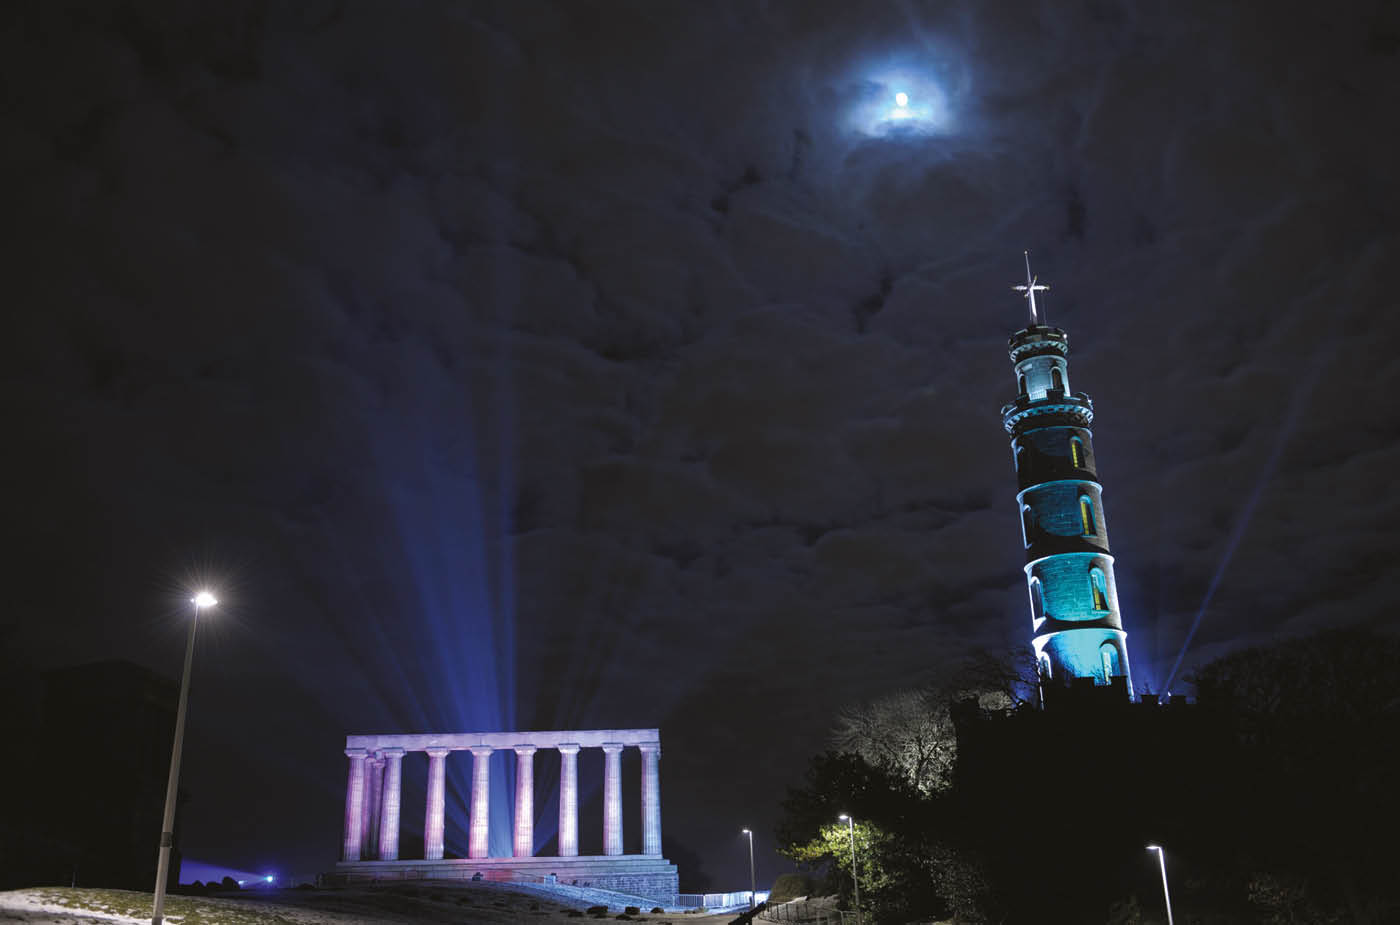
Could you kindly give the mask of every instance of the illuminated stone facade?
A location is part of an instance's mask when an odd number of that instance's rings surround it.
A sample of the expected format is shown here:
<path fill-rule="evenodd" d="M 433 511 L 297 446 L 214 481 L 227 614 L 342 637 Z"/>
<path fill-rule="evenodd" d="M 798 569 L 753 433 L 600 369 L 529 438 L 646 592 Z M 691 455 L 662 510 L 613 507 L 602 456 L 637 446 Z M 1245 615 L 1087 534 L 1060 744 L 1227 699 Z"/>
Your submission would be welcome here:
<path fill-rule="evenodd" d="M 1010 337 L 1008 348 L 1018 383 L 1018 398 L 1002 409 L 1003 425 L 1010 436 L 1019 489 L 1017 497 L 1021 518 L 1035 650 L 1042 677 L 1061 685 L 1074 678 L 1092 678 L 1102 685 L 1119 676 L 1131 696 L 1129 663 L 1110 550 L 1092 438 L 1093 407 L 1088 395 L 1069 391 L 1068 337 L 1062 329 L 1034 322 Z"/>
<path fill-rule="evenodd" d="M 347 736 L 345 753 L 349 759 L 342 856 L 334 878 L 342 881 L 422 879 L 554 879 L 557 883 L 619 890 L 673 904 L 677 889 L 677 869 L 662 857 L 659 771 L 660 743 L 657 729 Z M 605 755 L 603 856 L 578 857 L 578 752 L 597 747 Z M 540 749 L 556 749 L 561 755 L 559 794 L 559 856 L 534 857 L 534 756 Z M 414 751 L 428 755 L 423 859 L 402 859 L 398 856 L 403 756 Z M 494 751 L 512 751 L 516 761 L 512 858 L 489 857 L 490 813 L 490 757 Z M 467 859 L 444 857 L 446 765 L 454 753 L 469 753 L 472 766 Z M 638 748 L 641 759 L 641 855 L 624 855 L 621 754 L 627 748 Z"/>

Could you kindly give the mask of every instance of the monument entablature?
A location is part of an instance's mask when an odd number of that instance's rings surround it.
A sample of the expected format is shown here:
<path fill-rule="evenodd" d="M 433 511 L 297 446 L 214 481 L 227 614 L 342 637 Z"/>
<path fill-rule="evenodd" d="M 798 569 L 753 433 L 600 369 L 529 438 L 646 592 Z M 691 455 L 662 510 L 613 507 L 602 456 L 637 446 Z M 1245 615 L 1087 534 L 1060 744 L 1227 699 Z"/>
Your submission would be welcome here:
<path fill-rule="evenodd" d="M 574 745 L 584 748 L 598 748 L 616 743 L 625 747 L 659 746 L 659 729 L 612 729 L 597 730 L 432 734 L 388 734 L 350 735 L 346 737 L 346 748 L 361 748 L 371 751 L 392 747 L 412 751 L 426 751 L 431 748 L 443 748 L 453 751 L 464 751 L 479 747 L 503 750 L 529 746 L 556 749 L 562 745 Z"/>

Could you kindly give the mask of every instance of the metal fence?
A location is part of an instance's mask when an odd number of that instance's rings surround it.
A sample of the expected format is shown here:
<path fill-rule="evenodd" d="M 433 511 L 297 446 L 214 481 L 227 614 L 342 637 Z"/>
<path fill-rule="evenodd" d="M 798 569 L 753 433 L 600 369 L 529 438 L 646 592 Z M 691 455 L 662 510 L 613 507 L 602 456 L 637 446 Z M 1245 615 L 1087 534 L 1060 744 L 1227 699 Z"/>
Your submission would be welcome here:
<path fill-rule="evenodd" d="M 768 891 L 758 891 L 754 893 L 747 891 L 734 891 L 725 893 L 678 894 L 677 906 L 688 909 L 693 908 L 704 908 L 710 910 L 726 909 L 749 906 L 751 895 L 755 904 L 765 902 L 768 896 Z"/>
<path fill-rule="evenodd" d="M 798 923 L 802 925 L 858 925 L 854 911 L 845 911 L 834 908 L 828 902 L 796 900 L 791 902 L 765 906 L 758 914 L 758 918 L 766 921 Z"/>

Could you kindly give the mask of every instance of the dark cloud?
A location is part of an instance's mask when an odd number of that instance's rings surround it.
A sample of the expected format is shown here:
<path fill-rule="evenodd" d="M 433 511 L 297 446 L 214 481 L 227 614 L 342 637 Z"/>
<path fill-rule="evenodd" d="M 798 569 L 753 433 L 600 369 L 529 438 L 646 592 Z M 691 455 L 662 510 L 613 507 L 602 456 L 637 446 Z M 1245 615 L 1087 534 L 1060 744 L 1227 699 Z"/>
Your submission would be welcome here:
<path fill-rule="evenodd" d="M 35 666 L 120 654 L 172 672 L 179 659 L 178 585 L 202 571 L 225 575 L 229 613 L 200 654 L 190 772 L 190 852 L 239 866 L 326 867 L 336 846 L 345 732 L 414 728 L 490 713 L 525 727 L 659 725 L 665 738 L 666 834 L 699 852 L 719 885 L 742 882 L 739 826 L 768 827 L 780 789 L 820 746 L 839 705 L 928 679 L 974 647 L 1020 640 L 1027 628 L 1011 465 L 996 411 L 1014 393 L 1003 345 L 1023 315 L 1011 292 L 1026 246 L 1052 289 L 1045 306 L 1072 336 L 1073 387 L 1090 392 L 1123 608 L 1139 682 L 1161 684 L 1209 595 L 1186 666 L 1235 646 L 1317 627 L 1392 623 L 1397 413 L 1395 132 L 1399 23 L 1382 3 L 1252 11 L 1229 5 L 819 4 L 356 4 L 26 5 L 6 14 L 1 151 L 9 182 L 11 318 L 6 354 L 13 619 Z M 866 135 L 851 114 L 911 69 L 943 94 L 947 120 L 895 134 Z"/>

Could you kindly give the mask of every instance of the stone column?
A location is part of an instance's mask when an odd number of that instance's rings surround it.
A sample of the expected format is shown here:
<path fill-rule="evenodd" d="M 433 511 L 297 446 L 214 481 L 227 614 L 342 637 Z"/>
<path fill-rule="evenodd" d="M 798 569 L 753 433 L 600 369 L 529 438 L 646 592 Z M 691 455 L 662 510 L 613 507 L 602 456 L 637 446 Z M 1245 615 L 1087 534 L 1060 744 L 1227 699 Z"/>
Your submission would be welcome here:
<path fill-rule="evenodd" d="M 381 817 L 378 842 L 378 856 L 380 860 L 398 860 L 400 826 L 402 767 L 404 750 L 400 748 L 386 748 L 382 752 L 385 762 L 381 803 Z"/>
<path fill-rule="evenodd" d="M 604 854 L 610 856 L 621 855 L 623 851 L 623 836 L 620 755 L 624 746 L 616 743 L 605 743 L 601 746 L 605 754 L 604 809 Z"/>
<path fill-rule="evenodd" d="M 371 814 L 370 809 L 373 802 L 373 797 L 371 793 L 374 753 L 367 753 L 364 772 L 362 776 L 362 787 L 360 829 L 361 857 L 365 859 L 373 859 L 374 854 L 370 846 L 371 826 L 370 818 Z"/>
<path fill-rule="evenodd" d="M 642 763 L 642 780 L 641 805 L 643 845 L 642 854 L 650 856 L 658 856 L 662 855 L 661 838 L 661 824 L 659 782 L 659 764 L 660 746 L 658 742 L 640 744 Z"/>
<path fill-rule="evenodd" d="M 349 766 L 344 821 L 344 833 L 342 861 L 357 861 L 361 859 L 363 805 L 366 752 L 364 748 L 346 748 L 345 753 L 349 760 Z"/>
<path fill-rule="evenodd" d="M 577 758 L 580 748 L 578 744 L 565 743 L 557 746 L 561 756 L 558 839 L 558 856 L 563 857 L 576 857 L 578 853 L 578 797 Z"/>
<path fill-rule="evenodd" d="M 533 757 L 537 749 L 532 745 L 518 745 L 513 747 L 517 756 L 516 769 L 516 784 L 513 851 L 515 857 L 533 857 Z"/>
<path fill-rule="evenodd" d="M 369 761 L 369 778 L 368 799 L 365 806 L 368 825 L 368 836 L 363 847 L 365 856 L 371 859 L 377 858 L 379 853 L 380 814 L 382 805 L 383 782 L 385 762 L 381 752 L 377 752 Z"/>
<path fill-rule="evenodd" d="M 489 822 L 490 806 L 489 759 L 494 749 L 488 746 L 477 746 L 471 748 L 473 759 L 469 846 L 468 857 L 473 858 L 489 858 Z"/>
<path fill-rule="evenodd" d="M 424 834 L 425 849 L 424 854 L 425 860 L 442 860 L 444 851 L 445 759 L 451 750 L 444 748 L 426 748 L 429 758 L 427 797 Z"/>

